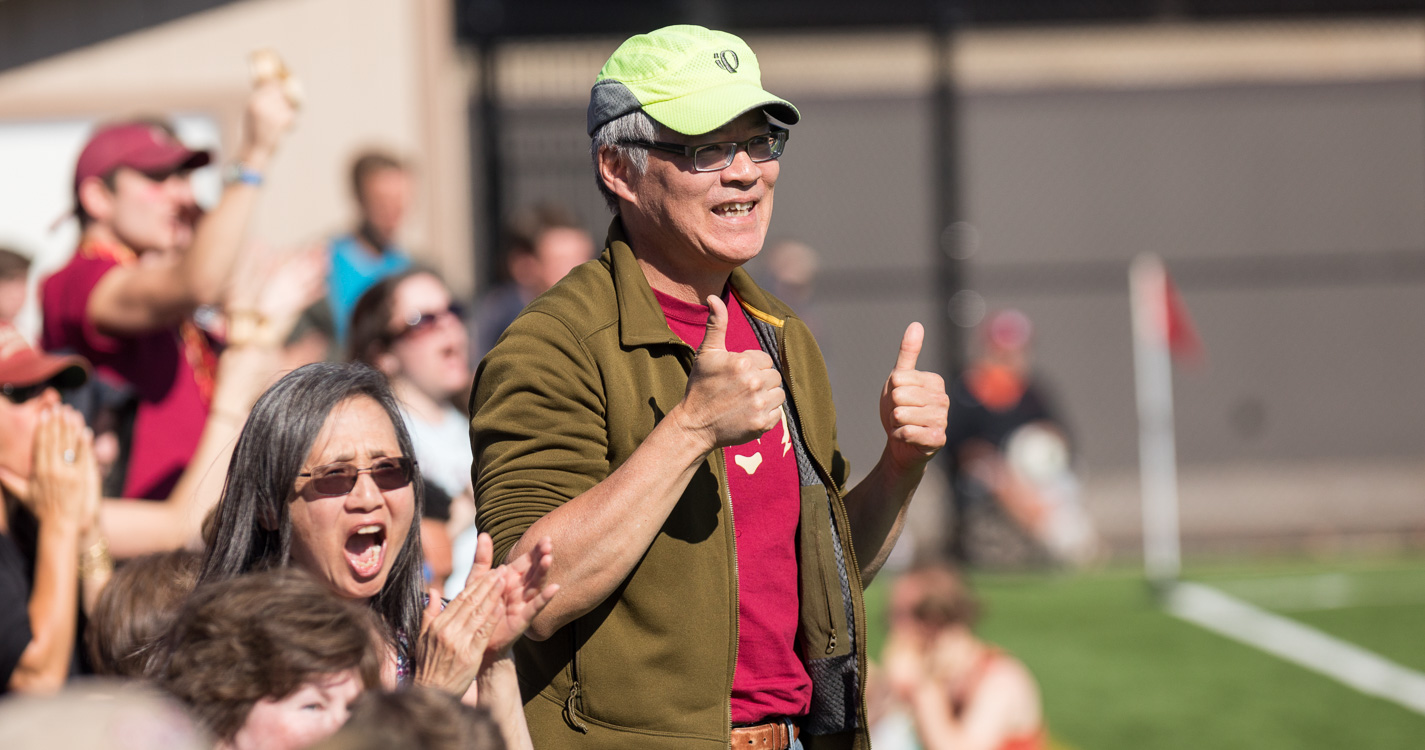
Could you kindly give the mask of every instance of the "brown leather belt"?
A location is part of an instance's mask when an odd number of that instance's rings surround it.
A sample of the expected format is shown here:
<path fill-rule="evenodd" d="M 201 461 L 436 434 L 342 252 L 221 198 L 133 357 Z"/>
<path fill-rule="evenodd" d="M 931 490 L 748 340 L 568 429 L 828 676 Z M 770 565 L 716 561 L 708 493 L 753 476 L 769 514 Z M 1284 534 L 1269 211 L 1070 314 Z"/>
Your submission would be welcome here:
<path fill-rule="evenodd" d="M 799 728 L 792 724 L 790 731 L 787 723 L 779 721 L 748 727 L 734 727 L 731 731 L 731 749 L 736 750 L 750 749 L 765 750 L 786 750 L 799 735 Z"/>

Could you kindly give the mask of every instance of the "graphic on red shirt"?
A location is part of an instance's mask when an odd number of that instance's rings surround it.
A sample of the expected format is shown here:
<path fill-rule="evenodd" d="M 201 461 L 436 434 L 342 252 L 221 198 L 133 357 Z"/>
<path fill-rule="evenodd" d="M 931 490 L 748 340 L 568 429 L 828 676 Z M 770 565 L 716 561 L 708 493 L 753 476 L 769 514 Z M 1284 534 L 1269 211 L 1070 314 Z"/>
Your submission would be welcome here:
<path fill-rule="evenodd" d="M 731 698 L 731 721 L 738 724 L 755 723 L 767 718 L 805 715 L 810 707 L 811 681 L 795 649 L 799 612 L 796 539 L 800 510 L 800 490 L 795 456 L 784 410 L 783 422 L 749 443 L 723 448 L 737 549 L 738 615 L 738 653 Z M 684 302 L 654 290 L 671 330 L 693 349 L 701 345 L 706 329 L 709 308 Z M 742 307 L 727 290 L 724 294 L 729 313 L 725 347 L 730 353 L 761 349 Z"/>

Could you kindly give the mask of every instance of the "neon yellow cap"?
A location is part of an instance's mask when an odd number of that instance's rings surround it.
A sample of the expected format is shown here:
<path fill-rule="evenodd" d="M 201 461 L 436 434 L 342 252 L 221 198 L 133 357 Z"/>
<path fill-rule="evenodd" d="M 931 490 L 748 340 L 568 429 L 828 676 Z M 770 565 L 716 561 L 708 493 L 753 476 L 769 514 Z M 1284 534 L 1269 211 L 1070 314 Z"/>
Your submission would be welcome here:
<path fill-rule="evenodd" d="M 801 115 L 791 103 L 767 92 L 761 86 L 759 65 L 753 52 L 738 36 L 693 25 L 674 25 L 629 38 L 611 56 L 604 65 L 591 92 L 587 121 L 589 135 L 613 119 L 640 109 L 661 124 L 685 135 L 699 135 L 719 128 L 744 113 L 758 108 L 787 125 L 798 123 Z"/>

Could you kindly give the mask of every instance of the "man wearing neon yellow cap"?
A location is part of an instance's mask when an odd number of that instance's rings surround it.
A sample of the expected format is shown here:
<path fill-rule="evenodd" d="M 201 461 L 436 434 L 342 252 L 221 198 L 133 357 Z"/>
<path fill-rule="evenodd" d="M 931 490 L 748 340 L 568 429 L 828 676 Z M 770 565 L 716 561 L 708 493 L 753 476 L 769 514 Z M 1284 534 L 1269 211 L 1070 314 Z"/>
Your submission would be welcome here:
<path fill-rule="evenodd" d="M 607 61 L 591 93 L 588 120 L 597 183 L 615 214 L 602 257 L 581 266 L 529 306 L 480 365 L 472 398 L 472 432 L 481 527 L 493 534 L 496 559 L 521 554 L 546 536 L 555 543 L 552 576 L 562 587 L 516 651 L 530 732 L 538 748 L 858 748 L 865 747 L 865 620 L 860 591 L 885 560 L 926 463 L 943 444 L 948 402 L 941 377 L 913 369 L 924 334 L 918 322 L 908 327 L 879 403 L 887 449 L 864 481 L 847 491 L 848 468 L 837 448 L 835 415 L 825 365 L 807 326 L 784 304 L 759 288 L 740 267 L 761 251 L 788 131 L 801 117 L 794 106 L 762 89 L 757 58 L 740 38 L 695 26 L 673 26 L 628 39 Z"/>

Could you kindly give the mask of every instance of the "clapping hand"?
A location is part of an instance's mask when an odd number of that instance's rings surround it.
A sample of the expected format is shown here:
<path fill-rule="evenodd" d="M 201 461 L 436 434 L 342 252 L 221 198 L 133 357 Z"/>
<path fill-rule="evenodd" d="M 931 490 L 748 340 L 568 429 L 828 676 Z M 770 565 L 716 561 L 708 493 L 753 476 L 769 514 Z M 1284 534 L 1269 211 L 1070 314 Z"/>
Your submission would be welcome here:
<path fill-rule="evenodd" d="M 476 579 L 468 579 L 468 586 L 442 609 L 442 601 L 436 589 L 431 589 L 415 651 L 415 677 L 417 684 L 442 689 L 459 696 L 465 693 L 477 676 L 496 625 L 502 618 L 503 603 L 499 594 L 504 584 L 500 576 L 487 574 Z"/>
<path fill-rule="evenodd" d="M 543 538 L 527 553 L 491 571 L 494 544 L 489 536 L 483 533 L 478 536 L 476 553 L 470 576 L 474 577 L 488 570 L 490 575 L 499 575 L 504 583 L 501 592 L 503 604 L 502 617 L 487 648 L 491 657 L 497 657 L 509 648 L 528 628 L 533 619 L 548 603 L 559 589 L 558 584 L 546 583 L 553 562 L 552 543 L 548 537 Z"/>
<path fill-rule="evenodd" d="M 443 689 L 462 696 L 486 668 L 504 655 L 558 590 L 558 585 L 545 583 L 552 561 L 551 543 L 546 537 L 527 554 L 505 565 L 492 569 L 493 545 L 488 534 L 480 534 L 475 559 L 464 589 L 442 610 L 438 591 L 431 591 L 416 649 L 416 683 Z"/>
<path fill-rule="evenodd" d="M 82 534 L 96 525 L 100 498 L 100 478 L 93 450 L 93 434 L 77 411 L 67 406 L 56 406 L 41 411 L 34 438 L 31 476 L 27 504 L 42 524 L 60 524 Z"/>

